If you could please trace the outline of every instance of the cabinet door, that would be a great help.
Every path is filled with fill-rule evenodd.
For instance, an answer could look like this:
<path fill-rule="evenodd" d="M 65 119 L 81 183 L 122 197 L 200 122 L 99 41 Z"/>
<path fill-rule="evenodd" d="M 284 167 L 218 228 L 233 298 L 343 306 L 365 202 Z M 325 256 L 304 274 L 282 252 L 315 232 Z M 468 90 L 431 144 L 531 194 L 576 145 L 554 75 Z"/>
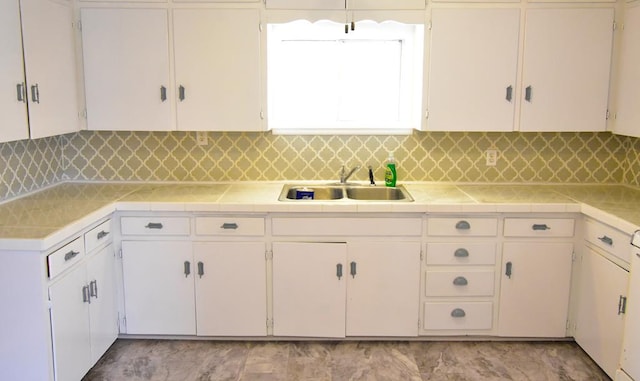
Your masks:
<path fill-rule="evenodd" d="M 624 27 L 622 31 L 622 39 L 620 51 L 619 71 L 617 81 L 616 111 L 615 127 L 614 131 L 619 134 L 640 137 L 640 107 L 638 107 L 638 99 L 640 99 L 640 60 L 640 13 L 640 5 L 636 4 L 635 6 L 628 5 L 625 10 L 624 19 Z"/>
<path fill-rule="evenodd" d="M 612 8 L 600 8 L 598 9 L 529 9 L 526 14 L 525 29 L 523 81 L 520 131 L 605 131 L 612 46 L 614 12 Z"/>
<path fill-rule="evenodd" d="M 115 276 L 115 258 L 112 244 L 103 248 L 88 260 L 87 267 L 87 279 L 91 296 L 90 315 L 91 339 L 91 356 L 93 365 L 103 355 L 116 339 L 118 335 L 118 321 Z"/>
<path fill-rule="evenodd" d="M 418 336 L 420 273 L 420 242 L 358 242 L 348 244 L 347 283 L 347 307 L 346 336 Z"/>
<path fill-rule="evenodd" d="M 166 9 L 101 9 L 81 9 L 84 68 L 88 126 L 89 130 L 173 130 L 171 115 L 172 89 L 169 78 L 168 17 Z"/>
<path fill-rule="evenodd" d="M 578 301 L 578 308 L 576 314 L 577 324 L 575 334 L 575 340 L 608 375 L 613 378 L 619 362 L 623 343 L 624 315 L 621 310 L 621 298 L 626 298 L 629 275 L 627 271 L 590 249 L 586 249 L 581 261 Z"/>
<path fill-rule="evenodd" d="M 195 318 L 194 277 L 195 268 L 192 258 L 191 243 L 186 241 L 122 241 L 123 276 L 127 330 L 127 334 L 143 334 L 192 335 L 196 334 Z"/>
<path fill-rule="evenodd" d="M 32 139 L 79 131 L 79 113 L 77 89 L 77 79 L 74 26 L 72 3 L 60 2 L 49 0 L 21 0 L 22 27 L 25 63 L 29 102 L 29 117 L 30 135 Z"/>
<path fill-rule="evenodd" d="M 55 376 L 55 380 L 80 380 L 91 367 L 90 334 L 90 324 L 89 317 L 90 299 L 86 278 L 87 274 L 85 267 L 79 267 L 49 287 L 49 292 L 51 303 L 51 323 Z"/>
<path fill-rule="evenodd" d="M 516 242 L 504 244 L 499 315 L 499 327 L 498 332 L 500 336 L 537 337 L 565 337 L 569 298 L 573 247 L 572 243 L 564 243 Z"/>
<path fill-rule="evenodd" d="M 201 336 L 266 336 L 266 294 L 265 246 L 264 242 L 203 242 L 194 244 L 194 261 L 196 265 L 196 280 L 197 334 Z"/>
<path fill-rule="evenodd" d="M 273 331 L 275 336 L 328 337 L 345 337 L 345 296 L 348 271 L 346 266 L 347 248 L 346 243 L 299 243 L 277 242 L 273 244 L 273 313 L 274 327 Z"/>
<path fill-rule="evenodd" d="M 514 120 L 520 13 L 519 9 L 432 9 L 432 21 L 427 108 L 428 112 L 427 129 L 442 131 L 513 131 Z"/>
<path fill-rule="evenodd" d="M 4 142 L 29 138 L 27 119 L 26 98 L 22 43 L 20 24 L 19 0 L 8 0 L 0 3 L 0 123 L 3 127 L 0 131 L 0 142 Z"/>
<path fill-rule="evenodd" d="M 261 101 L 260 70 L 261 66 L 260 53 L 260 18 L 258 9 L 184 9 L 174 11 L 174 40 L 177 99 L 178 130 L 189 131 L 205 130 L 210 131 L 261 131 Z"/>

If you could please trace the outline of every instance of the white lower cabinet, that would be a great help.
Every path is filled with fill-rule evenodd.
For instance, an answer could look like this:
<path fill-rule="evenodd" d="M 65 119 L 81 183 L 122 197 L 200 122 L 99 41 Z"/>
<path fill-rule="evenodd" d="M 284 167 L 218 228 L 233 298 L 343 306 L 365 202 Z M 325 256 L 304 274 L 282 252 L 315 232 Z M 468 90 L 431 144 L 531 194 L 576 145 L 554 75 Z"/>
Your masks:
<path fill-rule="evenodd" d="M 592 249 L 586 248 L 582 256 L 579 272 L 580 276 L 577 301 L 575 340 L 589 355 L 610 377 L 614 378 L 619 362 L 622 349 L 626 299 L 629 273 Z"/>
<path fill-rule="evenodd" d="M 128 334 L 153 334 L 196 335 L 194 287 L 194 271 L 192 248 L 192 243 L 188 241 L 122 241 L 123 278 L 124 284 L 126 320 L 126 329 Z"/>
<path fill-rule="evenodd" d="M 48 287 L 51 304 L 51 319 L 55 380 L 79 380 L 114 342 L 118 334 L 115 288 L 115 259 L 112 245 L 108 245 L 89 258 L 87 264 L 78 267 Z"/>
<path fill-rule="evenodd" d="M 416 336 L 418 329 L 419 303 L 420 253 L 420 241 L 410 242 L 390 241 L 374 242 L 274 242 L 273 247 L 273 315 L 275 336 L 333 337 L 358 336 Z"/>
<path fill-rule="evenodd" d="M 123 241 L 122 246 L 126 320 L 128 334 L 223 336 L 266 336 L 266 292 L 265 247 L 263 242 L 201 242 L 181 241 Z"/>
<path fill-rule="evenodd" d="M 503 252 L 498 336 L 525 337 L 565 337 L 568 312 L 571 277 L 573 246 L 572 242 L 504 242 Z"/>

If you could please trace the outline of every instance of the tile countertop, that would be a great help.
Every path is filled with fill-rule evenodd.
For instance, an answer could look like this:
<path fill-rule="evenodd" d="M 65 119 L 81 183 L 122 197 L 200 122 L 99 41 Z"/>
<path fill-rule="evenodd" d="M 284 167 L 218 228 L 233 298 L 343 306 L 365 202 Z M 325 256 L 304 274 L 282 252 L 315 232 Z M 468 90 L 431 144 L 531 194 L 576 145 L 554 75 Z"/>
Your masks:
<path fill-rule="evenodd" d="M 618 228 L 630 234 L 640 227 L 640 189 L 619 185 L 474 184 L 403 183 L 414 198 L 415 202 L 368 202 L 345 200 L 321 202 L 315 201 L 291 201 L 281 202 L 277 200 L 285 182 L 237 182 L 228 183 L 63 183 L 0 205 L 0 249 L 17 250 L 45 250 L 99 219 L 107 216 L 115 210 L 158 211 L 249 212 L 265 213 L 270 212 L 439 212 L 454 213 L 477 212 L 581 212 Z"/>

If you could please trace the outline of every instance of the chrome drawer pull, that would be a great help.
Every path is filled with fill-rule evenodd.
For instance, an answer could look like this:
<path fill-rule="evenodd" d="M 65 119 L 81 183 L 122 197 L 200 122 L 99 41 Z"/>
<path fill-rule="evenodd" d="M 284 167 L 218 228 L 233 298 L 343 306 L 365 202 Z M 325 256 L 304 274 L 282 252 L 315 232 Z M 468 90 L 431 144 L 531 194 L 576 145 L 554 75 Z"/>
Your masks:
<path fill-rule="evenodd" d="M 451 311 L 451 317 L 457 318 L 461 318 L 466 316 L 466 312 L 462 309 L 461 308 L 457 308 Z"/>
<path fill-rule="evenodd" d="M 541 230 L 549 230 L 551 229 L 548 225 L 544 224 L 533 224 L 532 226 L 532 230 L 540 231 Z"/>
<path fill-rule="evenodd" d="M 469 257 L 469 253 L 467 249 L 463 248 L 460 248 L 456 250 L 455 249 L 454 256 L 458 258 L 462 258 Z"/>
<path fill-rule="evenodd" d="M 99 240 L 107 236 L 108 234 L 109 236 L 109 232 L 107 232 L 103 230 L 98 233 L 97 234 L 97 239 Z"/>
<path fill-rule="evenodd" d="M 336 266 L 336 275 L 339 281 L 342 278 L 343 274 L 343 268 L 342 264 L 338 263 Z"/>
<path fill-rule="evenodd" d="M 152 229 L 161 229 L 163 228 L 163 224 L 161 223 L 153 223 L 149 222 L 145 227 L 145 228 Z"/>
<path fill-rule="evenodd" d="M 90 293 L 89 286 L 86 285 L 82 287 L 83 304 L 84 303 L 91 303 L 90 297 Z"/>
<path fill-rule="evenodd" d="M 457 286 L 466 286 L 468 285 L 468 281 L 465 277 L 461 276 L 458 276 L 453 280 L 453 284 Z"/>
<path fill-rule="evenodd" d="M 455 228 L 459 230 L 469 230 L 471 227 L 469 222 L 464 220 L 463 220 L 456 222 Z"/>
<path fill-rule="evenodd" d="M 184 264 L 184 271 L 185 277 L 187 277 L 189 276 L 191 272 L 190 267 L 191 265 L 189 261 L 185 261 Z"/>
<path fill-rule="evenodd" d="M 80 252 L 78 251 L 73 251 L 73 250 L 65 254 L 64 259 L 66 261 L 70 260 L 76 257 Z"/>
<path fill-rule="evenodd" d="M 98 296 L 97 280 L 94 280 L 90 282 L 89 287 L 89 291 L 90 297 L 92 297 L 97 298 Z"/>
<path fill-rule="evenodd" d="M 239 228 L 237 227 L 239 227 L 237 223 L 223 223 L 221 227 L 221 228 L 226 230 L 230 229 L 234 230 Z"/>
<path fill-rule="evenodd" d="M 604 243 L 610 246 L 613 246 L 613 239 L 605 235 L 601 237 L 598 237 L 598 241 L 599 240 Z"/>
<path fill-rule="evenodd" d="M 197 264 L 198 274 L 201 279 L 204 274 L 204 263 L 200 261 Z"/>
<path fill-rule="evenodd" d="M 618 307 L 618 315 L 625 314 L 626 312 L 627 297 L 620 295 Z"/>

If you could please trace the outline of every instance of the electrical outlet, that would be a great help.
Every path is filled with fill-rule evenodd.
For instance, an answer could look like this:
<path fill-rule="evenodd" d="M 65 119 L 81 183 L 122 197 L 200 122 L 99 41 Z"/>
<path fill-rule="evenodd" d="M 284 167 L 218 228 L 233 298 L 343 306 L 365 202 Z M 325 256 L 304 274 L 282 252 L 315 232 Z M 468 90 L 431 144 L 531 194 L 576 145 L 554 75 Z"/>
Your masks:
<path fill-rule="evenodd" d="M 201 146 L 205 146 L 208 145 L 208 140 L 207 133 L 203 131 L 200 131 L 196 132 L 196 141 L 197 145 Z"/>
<path fill-rule="evenodd" d="M 494 149 L 490 149 L 485 151 L 486 165 L 489 166 L 496 166 L 498 157 L 498 151 Z"/>

